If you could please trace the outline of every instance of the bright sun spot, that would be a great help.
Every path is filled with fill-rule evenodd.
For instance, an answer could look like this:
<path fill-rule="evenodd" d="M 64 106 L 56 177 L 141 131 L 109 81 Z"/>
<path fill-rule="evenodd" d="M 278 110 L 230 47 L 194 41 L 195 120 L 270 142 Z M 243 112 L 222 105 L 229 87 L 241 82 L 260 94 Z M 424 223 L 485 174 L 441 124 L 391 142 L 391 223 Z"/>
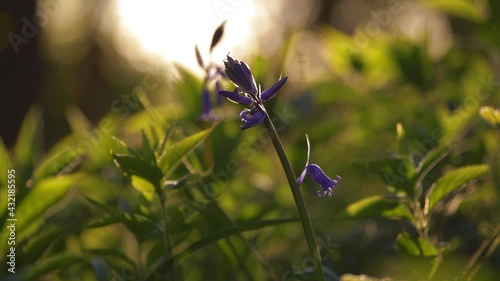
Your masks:
<path fill-rule="evenodd" d="M 165 0 L 115 0 L 115 10 L 118 17 L 118 32 L 124 41 L 122 52 L 137 52 L 138 50 L 131 48 L 126 42 L 132 39 L 138 42 L 143 52 L 149 55 L 167 62 L 175 62 L 180 63 L 194 70 L 197 68 L 194 52 L 194 45 L 198 45 L 204 57 L 208 59 L 208 50 L 213 33 L 218 25 L 227 20 L 225 35 L 220 44 L 215 50 L 213 56 L 214 60 L 221 59 L 229 52 L 241 54 L 251 52 L 252 35 L 251 28 L 256 9 L 254 1 L 244 0 L 218 0 L 212 1 L 198 0 L 169 1 Z"/>

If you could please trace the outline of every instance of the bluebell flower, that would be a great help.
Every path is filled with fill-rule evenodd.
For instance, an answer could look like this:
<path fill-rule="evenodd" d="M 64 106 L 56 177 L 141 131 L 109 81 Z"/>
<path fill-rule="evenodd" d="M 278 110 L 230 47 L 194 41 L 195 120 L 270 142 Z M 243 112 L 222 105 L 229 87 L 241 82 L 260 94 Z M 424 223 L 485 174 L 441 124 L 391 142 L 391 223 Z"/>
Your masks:
<path fill-rule="evenodd" d="M 327 195 L 331 197 L 333 194 L 333 188 L 341 182 L 341 177 L 337 175 L 337 180 L 333 180 L 326 175 L 320 167 L 316 164 L 309 164 L 310 158 L 310 144 L 308 136 L 306 135 L 307 144 L 308 148 L 306 164 L 302 172 L 297 181 L 299 185 L 303 182 L 308 171 L 313 180 L 315 181 L 321 186 L 323 190 L 317 191 L 318 196 L 321 197 Z"/>
<path fill-rule="evenodd" d="M 211 93 L 208 88 L 212 82 L 215 82 L 216 91 L 220 90 L 219 80 L 227 78 L 223 68 L 217 65 L 210 60 L 206 63 L 205 63 L 199 50 L 197 45 L 195 45 L 195 53 L 198 64 L 205 72 L 206 76 L 205 80 L 203 84 L 202 103 L 202 113 L 200 119 L 206 122 L 211 121 L 217 120 L 212 111 L 212 103 L 211 99 L 210 94 Z M 223 35 L 225 26 L 225 21 L 220 25 L 219 25 L 213 35 L 209 51 L 211 55 L 214 48 L 220 41 Z M 217 94 L 217 105 L 222 105 L 223 99 Z"/>
<path fill-rule="evenodd" d="M 202 102 L 202 111 L 201 120 L 206 121 L 213 121 L 217 119 L 214 115 L 212 111 L 213 107 L 212 103 L 211 92 L 208 88 L 215 81 L 215 89 L 217 93 L 220 88 L 220 79 L 226 79 L 227 77 L 222 68 L 215 64 L 211 62 L 205 65 L 198 50 L 197 46 L 195 47 L 196 53 L 199 65 L 202 67 L 206 74 L 206 77 L 203 85 Z M 217 105 L 221 107 L 223 100 L 221 96 L 217 95 Z"/>
<path fill-rule="evenodd" d="M 263 122 L 266 117 L 265 109 L 263 103 L 274 97 L 287 80 L 287 77 L 281 78 L 270 87 L 263 91 L 257 85 L 250 69 L 246 63 L 242 61 L 239 61 L 227 54 L 227 60 L 224 60 L 225 70 L 226 75 L 233 83 L 237 88 L 233 91 L 229 91 L 219 90 L 218 93 L 233 102 L 251 107 L 250 109 L 246 109 L 241 112 L 240 115 L 244 124 L 241 127 L 242 130 L 255 126 Z"/>
<path fill-rule="evenodd" d="M 211 103 L 211 99 L 209 90 L 205 88 L 203 91 L 202 98 L 202 114 L 200 118 L 204 121 L 208 121 L 213 119 L 213 117 L 211 113 L 212 106 Z"/>

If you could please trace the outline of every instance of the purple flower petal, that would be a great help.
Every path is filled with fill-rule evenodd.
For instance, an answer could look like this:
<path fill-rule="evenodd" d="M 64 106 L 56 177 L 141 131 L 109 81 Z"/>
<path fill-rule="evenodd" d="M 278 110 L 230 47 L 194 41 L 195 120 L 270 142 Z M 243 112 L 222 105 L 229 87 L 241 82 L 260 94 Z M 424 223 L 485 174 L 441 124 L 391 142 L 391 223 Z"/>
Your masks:
<path fill-rule="evenodd" d="M 258 92 L 255 80 L 252 74 L 250 69 L 246 63 L 237 60 L 228 55 L 227 54 L 227 58 L 224 62 L 225 66 L 225 71 L 228 77 L 240 90 L 253 96 L 256 96 Z"/>
<path fill-rule="evenodd" d="M 251 94 L 255 94 L 258 92 L 255 80 L 249 67 L 245 62 L 241 61 L 241 67 L 244 73 L 245 78 L 244 76 L 245 81 L 248 83 L 249 89 L 248 87 L 249 92 L 247 93 Z"/>
<path fill-rule="evenodd" d="M 204 121 L 209 121 L 212 119 L 211 110 L 211 105 L 210 92 L 206 89 L 204 89 L 202 96 L 202 109 L 203 111 L 201 116 L 200 119 Z"/>
<path fill-rule="evenodd" d="M 302 172 L 298 179 L 297 178 L 297 182 L 300 186 L 304 180 L 307 173 L 307 167 L 305 167 Z"/>
<path fill-rule="evenodd" d="M 211 109 L 211 105 L 210 92 L 206 89 L 205 88 L 202 95 L 202 99 L 203 115 L 207 115 L 209 114 Z"/>
<path fill-rule="evenodd" d="M 270 87 L 262 92 L 261 94 L 261 98 L 263 102 L 269 100 L 274 97 L 284 84 L 286 82 L 287 78 L 288 77 L 285 77 L 276 82 Z"/>
<path fill-rule="evenodd" d="M 331 193 L 333 192 L 333 188 L 341 181 L 341 177 L 336 175 L 337 179 L 338 180 L 333 180 L 328 177 L 319 166 L 315 164 L 310 164 L 312 165 L 307 166 L 307 168 L 311 176 L 323 189 L 323 191 Z"/>
<path fill-rule="evenodd" d="M 222 105 L 224 100 L 224 96 L 219 94 L 217 96 L 217 105 L 221 106 Z M 215 82 L 215 86 L 217 93 L 220 91 L 221 91 L 221 86 L 219 81 L 218 80 Z"/>
<path fill-rule="evenodd" d="M 221 90 L 222 91 L 218 91 L 218 94 L 227 98 L 231 101 L 235 103 L 243 104 L 244 105 L 251 106 L 253 105 L 253 101 L 251 98 L 238 94 L 239 93 L 229 91 Z"/>
<path fill-rule="evenodd" d="M 246 109 L 241 112 L 240 115 L 244 124 L 241 126 L 241 130 L 247 129 L 255 126 L 263 122 L 265 118 L 266 117 L 264 113 L 263 113 L 254 106 L 250 109 Z"/>

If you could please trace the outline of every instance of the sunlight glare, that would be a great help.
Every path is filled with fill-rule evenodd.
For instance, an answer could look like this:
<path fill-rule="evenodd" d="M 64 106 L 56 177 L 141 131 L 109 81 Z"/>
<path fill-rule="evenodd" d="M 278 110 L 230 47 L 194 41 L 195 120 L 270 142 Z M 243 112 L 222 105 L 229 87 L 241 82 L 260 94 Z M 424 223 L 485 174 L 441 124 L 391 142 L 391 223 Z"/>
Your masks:
<path fill-rule="evenodd" d="M 193 46 L 198 45 L 203 56 L 208 59 L 208 50 L 213 32 L 220 23 L 227 19 L 225 35 L 218 47 L 214 50 L 213 59 L 218 60 L 223 58 L 228 52 L 246 54 L 251 51 L 251 23 L 255 10 L 255 2 L 245 0 L 218 0 L 214 1 L 198 0 L 171 1 L 161 0 L 145 0 L 141 1 L 129 0 L 116 0 L 115 7 L 119 21 L 118 26 L 120 37 L 126 42 L 132 39 L 138 42 L 144 53 L 167 62 L 175 62 L 197 71 L 198 67 L 196 63 Z M 136 49 L 124 44 L 121 51 L 128 52 L 138 52 Z"/>

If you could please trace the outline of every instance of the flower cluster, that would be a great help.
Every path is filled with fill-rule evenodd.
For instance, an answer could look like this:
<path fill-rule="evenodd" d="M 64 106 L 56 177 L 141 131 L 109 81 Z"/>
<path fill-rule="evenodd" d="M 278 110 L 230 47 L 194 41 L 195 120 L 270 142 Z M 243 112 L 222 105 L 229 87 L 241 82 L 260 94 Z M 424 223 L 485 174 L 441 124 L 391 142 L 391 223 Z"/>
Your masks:
<path fill-rule="evenodd" d="M 233 91 L 218 90 L 219 95 L 223 96 L 229 99 L 230 101 L 250 107 L 250 109 L 245 109 L 240 113 L 243 123 L 241 127 L 242 130 L 253 127 L 263 122 L 267 116 L 267 113 L 263 103 L 274 97 L 285 83 L 288 77 L 281 78 L 270 87 L 263 91 L 257 85 L 249 67 L 245 62 L 237 60 L 229 55 L 224 62 L 226 75 L 237 88 Z M 340 176 L 336 176 L 337 180 L 330 179 L 317 164 L 309 164 L 310 154 L 310 143 L 306 134 L 308 148 L 306 164 L 301 174 L 297 180 L 299 185 L 303 182 L 307 173 L 323 188 L 323 191 L 318 191 L 318 196 L 322 197 L 326 195 L 333 196 L 333 188 L 342 181 Z"/>
<path fill-rule="evenodd" d="M 263 103 L 274 97 L 287 80 L 287 77 L 281 78 L 270 87 L 263 91 L 257 85 L 250 69 L 246 63 L 242 61 L 239 61 L 227 54 L 227 58 L 224 62 L 226 75 L 233 83 L 237 88 L 233 91 L 226 91 L 222 90 L 218 91 L 219 95 L 226 97 L 233 102 L 252 107 L 249 109 L 245 109 L 240 113 L 243 123 L 241 129 L 243 130 L 257 125 L 263 122 L 266 117 L 265 109 Z"/>

